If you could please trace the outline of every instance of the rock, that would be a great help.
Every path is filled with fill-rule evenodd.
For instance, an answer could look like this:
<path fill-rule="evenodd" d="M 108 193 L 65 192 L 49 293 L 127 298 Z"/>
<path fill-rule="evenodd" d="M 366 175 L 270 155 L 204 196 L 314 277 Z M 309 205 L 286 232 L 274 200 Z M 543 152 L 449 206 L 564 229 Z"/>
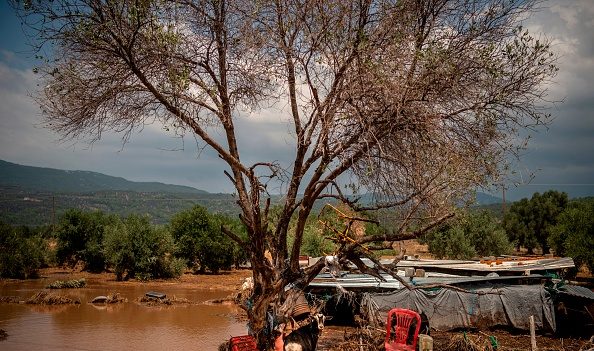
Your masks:
<path fill-rule="evenodd" d="M 108 299 L 107 296 L 97 296 L 90 302 L 93 303 L 106 303 L 107 299 Z"/>

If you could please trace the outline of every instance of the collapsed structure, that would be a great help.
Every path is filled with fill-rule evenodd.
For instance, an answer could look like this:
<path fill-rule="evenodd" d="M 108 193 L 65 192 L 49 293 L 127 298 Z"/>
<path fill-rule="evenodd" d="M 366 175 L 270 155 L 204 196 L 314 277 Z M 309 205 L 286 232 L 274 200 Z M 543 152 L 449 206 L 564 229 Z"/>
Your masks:
<path fill-rule="evenodd" d="M 508 256 L 499 258 L 491 257 L 480 261 L 428 260 L 415 257 L 406 257 L 395 265 L 393 274 L 381 273 L 381 279 L 361 272 L 352 266 L 338 268 L 329 264 L 327 270 L 316 277 L 309 285 L 307 289 L 311 296 L 328 300 L 327 313 L 336 315 L 340 318 L 349 318 L 348 313 L 357 314 L 373 326 L 385 323 L 387 311 L 395 307 L 410 309 L 425 314 L 432 328 L 442 330 L 501 327 L 509 327 L 521 330 L 529 330 L 529 317 L 534 316 L 536 329 L 542 332 L 564 332 L 581 333 L 588 336 L 594 333 L 594 291 L 579 286 L 567 285 L 559 278 L 563 271 L 575 267 L 572 258 L 555 258 L 551 257 L 525 258 Z M 369 268 L 376 268 L 371 260 L 361 259 Z M 309 264 L 318 259 L 310 259 Z"/>

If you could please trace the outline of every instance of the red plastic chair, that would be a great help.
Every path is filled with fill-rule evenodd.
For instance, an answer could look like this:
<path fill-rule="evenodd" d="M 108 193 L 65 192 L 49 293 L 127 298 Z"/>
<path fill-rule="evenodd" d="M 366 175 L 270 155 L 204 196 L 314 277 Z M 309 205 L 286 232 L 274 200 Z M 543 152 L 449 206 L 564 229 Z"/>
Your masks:
<path fill-rule="evenodd" d="M 230 345 L 231 351 L 258 351 L 256 341 L 254 337 L 249 335 L 245 335 L 243 336 L 238 336 L 230 338 Z"/>
<path fill-rule="evenodd" d="M 389 311 L 386 326 L 386 332 L 385 347 L 386 351 L 415 351 L 418 339 L 421 323 L 420 315 L 416 312 L 411 310 L 395 308 Z M 410 328 L 414 320 L 416 320 L 416 324 L 412 340 L 412 344 L 406 344 L 409 337 Z"/>

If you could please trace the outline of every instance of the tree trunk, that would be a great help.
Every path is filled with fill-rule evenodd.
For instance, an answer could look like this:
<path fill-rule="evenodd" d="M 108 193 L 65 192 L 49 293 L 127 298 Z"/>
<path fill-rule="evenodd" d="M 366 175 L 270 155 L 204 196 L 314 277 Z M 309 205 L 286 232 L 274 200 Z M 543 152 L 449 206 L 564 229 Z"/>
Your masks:
<path fill-rule="evenodd" d="M 268 325 L 269 323 L 267 312 L 272 312 L 271 308 L 278 300 L 278 292 L 275 287 L 279 285 L 277 281 L 279 277 L 277 270 L 273 268 L 270 261 L 262 254 L 258 259 L 253 254 L 252 259 L 252 271 L 254 282 L 254 290 L 251 299 L 251 304 L 247 306 L 247 311 L 249 322 L 249 332 L 256 338 L 260 350 L 272 350 L 272 346 L 274 341 L 271 331 L 273 326 Z"/>
<path fill-rule="evenodd" d="M 269 331 L 267 314 L 269 307 L 269 302 L 270 298 L 264 294 L 253 297 L 253 306 L 248 312 L 249 325 L 250 333 L 256 338 L 259 350 L 272 350 L 271 345 L 273 345 L 273 337 Z"/>

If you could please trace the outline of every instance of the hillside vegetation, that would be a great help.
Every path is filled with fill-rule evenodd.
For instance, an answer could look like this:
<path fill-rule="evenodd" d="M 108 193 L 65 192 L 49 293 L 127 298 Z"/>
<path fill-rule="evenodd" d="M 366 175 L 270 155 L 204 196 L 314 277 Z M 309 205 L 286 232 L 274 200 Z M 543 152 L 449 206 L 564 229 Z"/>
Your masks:
<path fill-rule="evenodd" d="M 231 194 L 189 193 L 169 193 L 122 191 L 100 191 L 84 193 L 65 193 L 31 190 L 15 187 L 0 186 L 0 221 L 15 225 L 24 225 L 33 226 L 50 224 L 68 210 L 73 208 L 88 211 L 99 210 L 108 213 L 124 216 L 135 214 L 147 215 L 152 223 L 159 224 L 167 223 L 173 215 L 181 211 L 186 210 L 197 204 L 205 207 L 210 211 L 230 215 L 238 214 L 239 210 Z"/>

